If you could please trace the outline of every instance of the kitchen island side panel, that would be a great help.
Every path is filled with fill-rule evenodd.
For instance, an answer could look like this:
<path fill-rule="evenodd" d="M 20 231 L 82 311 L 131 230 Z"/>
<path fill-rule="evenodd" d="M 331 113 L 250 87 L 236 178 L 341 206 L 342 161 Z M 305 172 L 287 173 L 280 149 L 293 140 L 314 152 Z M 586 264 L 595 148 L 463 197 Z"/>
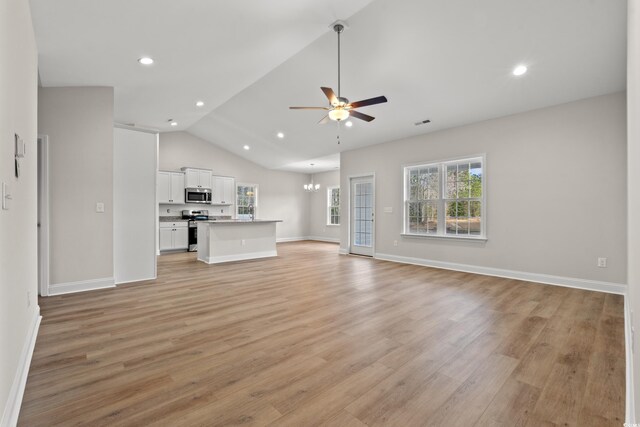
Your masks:
<path fill-rule="evenodd" d="M 276 222 L 203 222 L 198 224 L 198 260 L 211 264 L 226 262 L 277 256 L 276 241 Z M 205 242 L 204 247 L 201 242 Z"/>

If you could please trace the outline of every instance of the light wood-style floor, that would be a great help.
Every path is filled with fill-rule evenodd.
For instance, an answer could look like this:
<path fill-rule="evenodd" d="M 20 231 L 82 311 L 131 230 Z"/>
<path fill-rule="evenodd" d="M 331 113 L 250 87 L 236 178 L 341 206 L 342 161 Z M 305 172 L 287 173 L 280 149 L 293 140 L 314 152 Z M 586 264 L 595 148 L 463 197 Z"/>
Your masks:
<path fill-rule="evenodd" d="M 160 256 L 158 280 L 121 286 L 116 289 L 40 299 L 43 317 L 18 425 L 25 426 L 83 425 L 94 426 L 198 426 L 202 425 L 353 426 L 497 425 L 514 426 L 621 426 L 624 419 L 625 378 L 623 300 L 620 296 L 339 255 L 335 245 L 313 242 L 278 244 L 279 258 L 212 266 L 197 262 L 193 253 Z"/>

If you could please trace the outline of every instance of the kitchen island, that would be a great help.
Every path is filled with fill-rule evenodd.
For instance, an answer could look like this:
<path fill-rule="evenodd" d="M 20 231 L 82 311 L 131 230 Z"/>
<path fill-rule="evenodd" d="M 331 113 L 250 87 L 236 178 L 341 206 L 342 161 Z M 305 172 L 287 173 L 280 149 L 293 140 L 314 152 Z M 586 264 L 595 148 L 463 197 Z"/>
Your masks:
<path fill-rule="evenodd" d="M 197 242 L 198 260 L 210 264 L 277 256 L 276 241 L 276 224 L 283 220 L 272 220 L 256 219 L 254 220 L 220 220 L 198 221 Z"/>

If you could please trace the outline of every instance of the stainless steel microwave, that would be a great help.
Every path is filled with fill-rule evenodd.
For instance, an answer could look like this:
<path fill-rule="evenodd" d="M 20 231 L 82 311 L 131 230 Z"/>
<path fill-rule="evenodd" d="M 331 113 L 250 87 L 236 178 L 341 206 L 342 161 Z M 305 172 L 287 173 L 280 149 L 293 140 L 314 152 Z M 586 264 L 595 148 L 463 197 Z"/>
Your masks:
<path fill-rule="evenodd" d="M 192 203 L 211 204 L 212 198 L 212 190 L 205 188 L 185 188 L 185 203 Z"/>

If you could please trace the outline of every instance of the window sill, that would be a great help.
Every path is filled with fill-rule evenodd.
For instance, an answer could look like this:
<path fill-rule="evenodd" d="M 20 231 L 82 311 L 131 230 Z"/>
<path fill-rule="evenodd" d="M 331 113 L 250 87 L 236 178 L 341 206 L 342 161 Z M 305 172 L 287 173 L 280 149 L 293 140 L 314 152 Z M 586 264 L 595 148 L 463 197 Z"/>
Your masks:
<path fill-rule="evenodd" d="M 416 238 L 438 239 L 449 240 L 456 240 L 471 241 L 486 242 L 488 239 L 482 236 L 475 237 L 459 236 L 444 235 L 422 234 L 413 234 L 401 233 L 401 237 Z"/>

